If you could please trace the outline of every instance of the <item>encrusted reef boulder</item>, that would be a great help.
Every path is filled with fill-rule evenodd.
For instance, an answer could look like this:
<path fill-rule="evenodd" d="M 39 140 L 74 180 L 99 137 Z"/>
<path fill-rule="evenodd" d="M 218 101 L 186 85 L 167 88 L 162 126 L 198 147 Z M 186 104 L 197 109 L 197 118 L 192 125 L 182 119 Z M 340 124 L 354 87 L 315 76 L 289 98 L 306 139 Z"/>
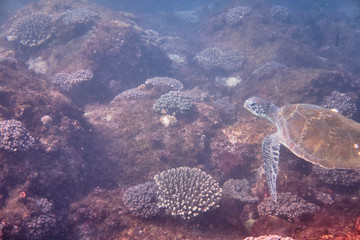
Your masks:
<path fill-rule="evenodd" d="M 279 201 L 275 202 L 270 198 L 265 199 L 262 203 L 258 205 L 258 211 L 260 215 L 269 215 L 283 217 L 287 219 L 292 220 L 304 214 L 311 214 L 321 209 L 320 207 L 313 203 L 308 202 L 294 194 L 287 192 L 289 193 L 279 193 L 278 200 Z"/>
<path fill-rule="evenodd" d="M 25 64 L 20 60 L 14 61 L 9 59 L 0 61 L 0 76 L 1 80 L 0 99 L 0 158 L 1 162 L 0 179 L 0 217 L 4 223 L 3 229 L 17 228 L 17 231 L 3 231 L 3 238 L 25 239 L 24 233 L 30 239 L 41 239 L 54 233 L 54 229 L 63 230 L 58 227 L 58 222 L 54 212 L 44 212 L 51 204 L 45 203 L 50 201 L 60 208 L 68 204 L 79 191 L 78 187 L 83 186 L 84 182 L 80 180 L 84 170 L 89 166 L 90 162 L 85 163 L 82 149 L 87 148 L 85 143 L 86 133 L 87 126 L 78 108 L 73 105 L 70 100 L 56 90 L 48 83 L 26 68 Z M 46 201 L 33 197 L 38 195 L 46 197 Z M 29 207 L 30 202 L 34 202 L 34 208 Z M 23 214 L 17 214 L 20 210 Z"/>
<path fill-rule="evenodd" d="M 195 166 L 205 161 L 207 134 L 213 131 L 213 127 L 221 122 L 217 114 L 217 110 L 213 107 L 200 100 L 200 97 L 195 100 L 191 100 L 191 106 L 194 105 L 196 110 L 189 115 L 182 116 L 166 119 L 161 118 L 168 115 L 161 115 L 152 110 L 158 94 L 153 94 L 153 88 L 147 89 L 146 88 L 129 90 L 119 95 L 108 105 L 94 105 L 86 107 L 84 115 L 92 125 L 92 131 L 102 137 L 98 147 L 113 165 L 111 172 L 107 175 L 113 176 L 116 181 L 126 184 L 134 185 L 136 183 L 146 182 L 150 176 L 162 170 L 177 167 L 180 165 L 191 166 Z M 192 96 L 198 96 L 200 93 L 184 91 L 180 93 Z"/>
<path fill-rule="evenodd" d="M 29 64 L 29 68 L 46 76 L 51 83 L 57 75 L 57 83 L 61 89 L 69 90 L 71 81 L 65 79 L 64 74 L 72 75 L 79 70 L 91 70 L 94 78 L 91 84 L 81 86 L 82 91 L 76 94 L 81 97 L 71 97 L 78 105 L 83 105 L 90 101 L 108 101 L 120 92 L 138 86 L 141 79 L 148 78 L 155 75 L 165 75 L 170 67 L 171 61 L 165 52 L 158 46 L 149 43 L 143 38 L 145 31 L 138 26 L 133 15 L 123 12 L 115 13 L 101 6 L 86 1 L 57 1 L 49 2 L 41 1 L 36 4 L 30 4 L 18 10 L 17 15 L 25 16 L 19 19 L 11 18 L 1 29 L 8 32 L 7 37 L 9 41 L 18 42 L 25 47 L 21 48 L 9 45 L 14 52 L 16 57 L 21 58 Z M 26 49 L 32 47 L 32 52 Z M 65 83 L 59 83 L 62 79 Z M 59 73 L 63 73 L 62 78 Z"/>

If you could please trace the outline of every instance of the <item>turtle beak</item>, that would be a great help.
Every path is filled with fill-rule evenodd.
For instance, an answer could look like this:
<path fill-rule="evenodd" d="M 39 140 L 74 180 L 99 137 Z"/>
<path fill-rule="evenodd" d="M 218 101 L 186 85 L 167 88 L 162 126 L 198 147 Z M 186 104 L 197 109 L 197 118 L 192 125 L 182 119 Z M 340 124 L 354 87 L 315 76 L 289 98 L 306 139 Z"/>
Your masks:
<path fill-rule="evenodd" d="M 253 112 L 256 104 L 254 100 L 252 99 L 254 98 L 251 98 L 247 99 L 244 103 L 244 107 L 248 110 L 252 112 Z"/>

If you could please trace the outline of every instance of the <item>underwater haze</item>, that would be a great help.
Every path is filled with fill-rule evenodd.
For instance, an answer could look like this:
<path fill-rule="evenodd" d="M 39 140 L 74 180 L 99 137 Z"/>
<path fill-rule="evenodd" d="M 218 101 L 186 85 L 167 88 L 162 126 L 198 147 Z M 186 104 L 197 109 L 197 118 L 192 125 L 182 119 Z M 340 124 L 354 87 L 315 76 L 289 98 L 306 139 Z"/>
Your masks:
<path fill-rule="evenodd" d="M 286 0 L 201 0 L 197 1 L 151 0 L 53 0 L 24 0 L 20 1 L 0 0 L 0 239 L 69 240 L 126 239 L 275 240 L 360 239 L 360 97 L 360 2 L 356 0 L 339 1 L 313 0 L 294 1 Z"/>

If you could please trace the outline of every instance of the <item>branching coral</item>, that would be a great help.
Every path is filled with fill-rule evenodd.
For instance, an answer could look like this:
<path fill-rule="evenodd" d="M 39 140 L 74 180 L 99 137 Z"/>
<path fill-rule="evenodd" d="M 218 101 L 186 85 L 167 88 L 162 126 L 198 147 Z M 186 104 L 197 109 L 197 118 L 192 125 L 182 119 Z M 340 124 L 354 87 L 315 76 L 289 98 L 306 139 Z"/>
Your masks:
<path fill-rule="evenodd" d="M 17 151 L 26 151 L 34 147 L 35 145 L 35 140 L 23 126 L 22 123 L 14 119 L 10 119 L 12 120 L 8 120 L 0 121 L 0 148 L 5 150 L 14 152 Z"/>
<path fill-rule="evenodd" d="M 158 199 L 159 197 L 158 206 L 161 208 L 165 208 L 166 212 L 175 216 L 180 216 L 184 219 L 189 219 L 209 210 L 217 207 L 222 195 L 222 190 L 217 182 L 209 175 L 197 168 L 179 167 L 180 168 L 171 169 L 154 176 L 154 179 L 158 187 Z"/>
<path fill-rule="evenodd" d="M 31 14 L 20 19 L 14 23 L 8 32 L 7 37 L 8 41 L 18 41 L 23 45 L 29 47 L 34 47 L 40 45 L 50 38 L 53 32 L 53 18 L 46 14 Z"/>

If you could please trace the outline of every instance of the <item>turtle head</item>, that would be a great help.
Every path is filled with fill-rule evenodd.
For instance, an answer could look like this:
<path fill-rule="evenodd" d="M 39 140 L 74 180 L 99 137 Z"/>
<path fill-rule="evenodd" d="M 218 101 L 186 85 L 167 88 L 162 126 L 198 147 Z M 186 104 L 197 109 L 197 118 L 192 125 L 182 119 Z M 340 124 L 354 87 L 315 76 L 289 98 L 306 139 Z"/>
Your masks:
<path fill-rule="evenodd" d="M 251 97 L 245 101 L 244 106 L 247 109 L 255 115 L 261 117 L 262 117 L 272 122 L 274 122 L 274 117 L 275 117 L 277 113 L 278 107 L 266 100 L 262 99 L 258 97 Z"/>

